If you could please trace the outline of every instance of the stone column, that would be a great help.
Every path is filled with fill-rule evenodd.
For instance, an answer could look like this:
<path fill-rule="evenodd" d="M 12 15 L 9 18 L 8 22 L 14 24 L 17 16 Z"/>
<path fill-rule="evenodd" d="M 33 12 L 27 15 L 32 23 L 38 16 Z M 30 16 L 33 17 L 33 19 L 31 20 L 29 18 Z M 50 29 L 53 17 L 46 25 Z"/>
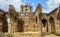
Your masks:
<path fill-rule="evenodd" d="M 13 32 L 11 31 L 12 27 L 11 29 L 11 23 L 8 23 L 8 33 L 9 33 Z"/>

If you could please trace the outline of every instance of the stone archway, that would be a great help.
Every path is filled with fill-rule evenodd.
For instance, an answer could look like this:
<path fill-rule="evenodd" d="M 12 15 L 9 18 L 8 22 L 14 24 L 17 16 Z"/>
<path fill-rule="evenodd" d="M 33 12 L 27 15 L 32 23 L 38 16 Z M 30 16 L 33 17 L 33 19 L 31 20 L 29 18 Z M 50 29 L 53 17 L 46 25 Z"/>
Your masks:
<path fill-rule="evenodd" d="M 50 17 L 49 21 L 51 25 L 51 31 L 54 32 L 55 32 L 55 22 L 53 17 Z"/>
<path fill-rule="evenodd" d="M 23 32 L 24 30 L 24 22 L 21 18 L 18 22 L 18 32 Z"/>
<path fill-rule="evenodd" d="M 8 32 L 8 25 L 7 20 L 3 20 L 5 21 L 2 21 L 2 32 Z"/>
<path fill-rule="evenodd" d="M 48 32 L 48 23 L 46 19 L 42 19 L 42 21 L 41 19 L 43 27 L 41 28 L 45 28 L 46 26 L 46 32 Z"/>

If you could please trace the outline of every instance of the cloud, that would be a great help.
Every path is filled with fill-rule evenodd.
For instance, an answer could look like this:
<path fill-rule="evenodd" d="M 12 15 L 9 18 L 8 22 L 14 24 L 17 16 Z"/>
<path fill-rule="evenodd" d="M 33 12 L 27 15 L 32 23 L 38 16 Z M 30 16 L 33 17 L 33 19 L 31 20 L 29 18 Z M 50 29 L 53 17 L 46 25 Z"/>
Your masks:
<path fill-rule="evenodd" d="M 33 8 L 32 12 L 36 11 L 35 10 L 35 3 L 32 3 L 32 8 Z"/>
<path fill-rule="evenodd" d="M 13 5 L 15 7 L 16 11 L 20 11 L 20 5 L 24 3 L 20 0 L 0 0 L 0 9 L 5 10 L 3 11 L 8 11 L 8 9 L 9 5 Z M 7 21 L 10 22 L 10 18 L 8 18 Z"/>
<path fill-rule="evenodd" d="M 14 5 L 15 9 L 18 11 L 20 11 L 20 5 L 24 3 L 20 0 L 9 0 L 8 3 Z"/>
<path fill-rule="evenodd" d="M 8 11 L 8 7 L 9 5 L 13 5 L 15 7 L 16 11 L 20 11 L 20 5 L 24 3 L 20 0 L 0 0 L 0 9 L 2 9 L 6 11 Z"/>
<path fill-rule="evenodd" d="M 60 0 L 49 0 L 46 2 L 48 9 L 46 10 L 42 10 L 46 12 L 47 10 L 48 14 L 50 12 L 59 6 L 60 2 Z"/>
<path fill-rule="evenodd" d="M 42 12 L 44 13 L 48 13 L 48 11 L 44 9 L 42 9 L 43 11 Z"/>
<path fill-rule="evenodd" d="M 7 5 L 6 0 L 0 0 L 0 9 L 6 10 L 7 9 Z"/>
<path fill-rule="evenodd" d="M 0 0 L 0 9 L 5 10 L 3 11 L 8 11 L 8 8 L 10 4 L 14 5 L 14 6 L 16 10 L 16 11 L 20 11 L 20 5 L 23 4 L 25 4 L 20 0 Z M 60 0 L 50 0 L 46 1 L 46 2 L 48 9 L 46 10 L 47 9 L 43 9 L 43 12 L 48 13 L 52 11 L 54 9 L 59 6 L 60 2 Z M 35 5 L 36 4 L 32 3 L 33 9 L 35 9 Z M 27 0 L 23 0 L 25 1 Z"/>

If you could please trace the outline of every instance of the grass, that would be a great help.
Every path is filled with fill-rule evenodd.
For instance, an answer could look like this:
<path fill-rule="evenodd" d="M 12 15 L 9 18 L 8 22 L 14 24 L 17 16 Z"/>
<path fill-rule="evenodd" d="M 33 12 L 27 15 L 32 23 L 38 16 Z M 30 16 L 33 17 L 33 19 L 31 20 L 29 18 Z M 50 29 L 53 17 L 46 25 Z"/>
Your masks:
<path fill-rule="evenodd" d="M 55 32 L 51 32 L 51 34 L 55 34 Z"/>
<path fill-rule="evenodd" d="M 60 33 L 52 32 L 50 33 L 53 34 L 57 36 L 60 36 Z"/>
<path fill-rule="evenodd" d="M 60 33 L 55 33 L 56 36 L 60 36 Z"/>

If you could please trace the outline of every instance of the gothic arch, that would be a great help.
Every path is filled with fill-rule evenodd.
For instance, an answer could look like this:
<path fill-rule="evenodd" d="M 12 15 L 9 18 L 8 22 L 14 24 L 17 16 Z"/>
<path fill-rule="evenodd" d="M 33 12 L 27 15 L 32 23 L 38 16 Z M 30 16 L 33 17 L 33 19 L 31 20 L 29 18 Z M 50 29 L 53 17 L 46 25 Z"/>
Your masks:
<path fill-rule="evenodd" d="M 24 30 L 24 20 L 22 19 L 21 18 L 18 22 L 18 32 L 23 32 Z"/>
<path fill-rule="evenodd" d="M 2 32 L 8 32 L 8 24 L 7 20 L 3 20 L 5 21 L 1 21 L 3 22 L 2 25 Z"/>
<path fill-rule="evenodd" d="M 55 22 L 53 17 L 51 16 L 49 20 L 49 21 L 51 25 L 51 31 L 55 31 Z"/>
<path fill-rule="evenodd" d="M 42 20 L 42 24 L 45 29 L 46 26 L 46 32 L 48 32 L 48 23 L 46 19 L 42 19 L 41 22 Z"/>
<path fill-rule="evenodd" d="M 2 14 L 2 16 L 0 18 L 1 21 L 0 22 L 2 22 L 2 32 L 8 32 L 8 22 L 7 21 L 6 14 Z M 0 15 L 1 15 L 1 14 L 0 13 Z"/>
<path fill-rule="evenodd" d="M 54 18 L 52 17 L 51 16 L 49 20 L 50 24 L 54 24 Z"/>
<path fill-rule="evenodd" d="M 47 21 L 46 19 L 42 19 L 43 28 L 44 26 L 45 28 Z"/>

